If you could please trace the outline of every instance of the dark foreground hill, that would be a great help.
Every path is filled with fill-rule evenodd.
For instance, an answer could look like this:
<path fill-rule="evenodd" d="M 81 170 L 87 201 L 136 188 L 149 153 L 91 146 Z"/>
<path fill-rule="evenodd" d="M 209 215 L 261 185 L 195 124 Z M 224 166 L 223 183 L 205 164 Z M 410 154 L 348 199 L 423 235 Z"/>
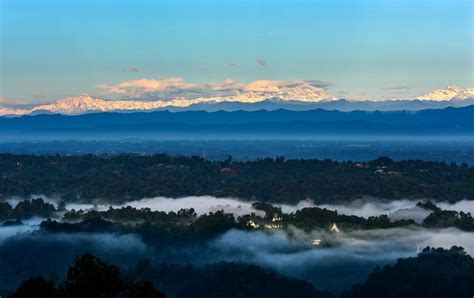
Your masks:
<path fill-rule="evenodd" d="M 223 297 L 234 298 L 252 297 L 265 298 L 284 298 L 288 297 L 311 298 L 333 298 L 331 294 L 318 290 L 308 282 L 301 280 L 288 278 L 274 272 L 266 270 L 257 266 L 238 263 L 221 263 L 209 265 L 202 268 L 178 265 L 163 265 L 156 267 L 148 261 L 141 262 L 133 269 L 126 272 L 118 267 L 102 261 L 91 254 L 87 253 L 75 259 L 74 263 L 68 270 L 65 281 L 48 280 L 41 276 L 33 277 L 26 280 L 12 293 L 6 297 L 13 298 L 65 298 L 87 298 L 92 297 L 115 298 L 165 298 L 164 294 L 154 288 L 158 287 L 166 293 L 166 297 L 187 298 L 219 298 Z"/>
<path fill-rule="evenodd" d="M 237 263 L 221 263 L 198 267 L 168 264 L 155 266 L 149 261 L 143 261 L 124 275 L 118 267 L 106 263 L 90 254 L 85 254 L 77 259 L 69 269 L 66 279 L 63 283 L 38 277 L 28 279 L 13 293 L 12 298 L 37 297 L 165 297 L 153 287 L 160 288 L 168 297 L 185 298 L 218 297 L 239 298 L 243 297 L 254 298 L 277 298 L 281 297 L 326 298 L 335 297 L 330 294 L 320 291 L 306 281 L 288 278 L 256 266 Z M 407 297 L 416 298 L 471 298 L 474 293 L 474 261 L 461 247 L 453 247 L 449 250 L 425 248 L 417 257 L 398 260 L 393 266 L 388 265 L 382 269 L 377 267 L 363 284 L 357 285 L 341 294 L 341 298 L 374 297 L 403 298 Z"/>

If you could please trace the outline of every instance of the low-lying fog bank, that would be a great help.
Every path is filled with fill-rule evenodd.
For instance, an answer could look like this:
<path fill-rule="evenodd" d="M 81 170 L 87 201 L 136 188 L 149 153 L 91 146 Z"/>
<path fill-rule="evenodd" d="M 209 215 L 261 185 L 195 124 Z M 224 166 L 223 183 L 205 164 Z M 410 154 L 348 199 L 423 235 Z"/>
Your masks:
<path fill-rule="evenodd" d="M 431 211 L 415 206 L 421 200 L 395 200 L 391 201 L 374 198 L 367 198 L 365 199 L 357 199 L 347 203 L 331 204 L 314 204 L 314 202 L 310 200 L 301 201 L 295 205 L 276 204 L 275 206 L 281 207 L 283 212 L 286 213 L 294 212 L 309 207 L 318 207 L 336 211 L 340 214 L 349 215 L 354 215 L 366 218 L 373 216 L 377 216 L 385 214 L 389 216 L 392 220 L 407 219 L 412 219 L 419 223 L 423 221 L 431 212 Z M 436 202 L 437 206 L 444 210 L 453 210 L 474 213 L 474 201 L 465 200 L 454 203 L 450 203 L 446 201 L 442 202 Z"/>
<path fill-rule="evenodd" d="M 39 229 L 39 225 L 44 219 L 45 218 L 33 217 L 35 218 L 25 219 L 27 220 L 22 220 L 23 225 L 0 225 L 0 244 L 7 238 L 18 234 L 22 234 L 34 231 Z"/>
<path fill-rule="evenodd" d="M 153 211 L 177 212 L 181 209 L 194 208 L 197 215 L 200 215 L 221 210 L 227 213 L 231 213 L 235 216 L 241 216 L 252 212 L 262 217 L 265 213 L 252 207 L 253 201 L 245 201 L 234 198 L 218 198 L 211 196 L 190 196 L 181 198 L 168 198 L 164 197 L 146 198 L 135 201 L 131 201 L 121 205 L 114 205 L 101 203 L 95 204 L 70 203 L 66 204 L 66 209 L 85 210 L 94 209 L 100 211 L 106 210 L 111 206 L 115 208 L 119 208 L 129 206 L 139 209 L 144 208 L 149 208 Z M 310 199 L 302 201 L 295 205 L 281 204 L 272 204 L 281 208 L 284 213 L 289 213 L 309 207 L 318 207 L 336 211 L 340 214 L 350 215 L 354 215 L 366 218 L 370 216 L 378 216 L 384 214 L 388 215 L 392 220 L 407 219 L 412 219 L 419 223 L 430 214 L 431 211 L 415 206 L 421 200 L 394 200 L 392 201 L 374 198 L 367 198 L 363 199 L 357 199 L 346 203 L 330 204 L 316 204 Z M 444 210 L 451 210 L 467 212 L 474 214 L 474 201 L 468 200 L 463 200 L 455 203 L 450 203 L 447 201 L 436 202 L 437 206 Z M 42 197 L 46 201 L 51 203 L 57 206 L 60 199 L 37 195 L 30 198 Z M 6 201 L 13 206 L 25 198 L 11 198 Z"/>
<path fill-rule="evenodd" d="M 474 254 L 474 233 L 465 232 L 455 229 L 429 230 L 417 228 L 418 229 L 397 229 L 362 231 L 327 235 L 321 235 L 325 232 L 316 232 L 306 234 L 299 231 L 292 231 L 292 235 L 299 232 L 302 239 L 313 238 L 335 237 L 340 244 L 336 247 L 326 247 L 318 248 L 303 246 L 294 238 L 285 233 L 246 232 L 233 230 L 222 235 L 210 243 L 210 253 L 198 257 L 203 263 L 217 260 L 234 261 L 241 261 L 255 264 L 281 272 L 287 275 L 305 279 L 313 283 L 320 289 L 336 292 L 366 278 L 376 265 L 392 264 L 397 258 L 415 256 L 418 250 L 427 246 L 448 248 L 454 245 L 463 246 L 470 255 Z"/>

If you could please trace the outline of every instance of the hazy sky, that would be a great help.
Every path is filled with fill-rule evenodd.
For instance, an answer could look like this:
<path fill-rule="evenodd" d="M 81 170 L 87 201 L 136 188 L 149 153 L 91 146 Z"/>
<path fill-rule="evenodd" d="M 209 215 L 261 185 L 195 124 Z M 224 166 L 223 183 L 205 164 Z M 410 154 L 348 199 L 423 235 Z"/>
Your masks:
<path fill-rule="evenodd" d="M 114 85 L 125 81 L 145 78 L 156 79 L 171 77 L 181 77 L 190 82 L 221 82 L 227 78 L 246 83 L 258 79 L 281 80 L 321 80 L 333 83 L 328 92 L 339 96 L 400 97 L 415 95 L 452 84 L 468 87 L 473 86 L 473 6 L 471 0 L 391 0 L 323 0 L 319 1 L 271 0 L 171 0 L 145 1 L 1 0 L 0 94 L 4 101 L 16 103 L 49 101 L 55 98 L 83 93 L 99 94 L 98 84 Z"/>

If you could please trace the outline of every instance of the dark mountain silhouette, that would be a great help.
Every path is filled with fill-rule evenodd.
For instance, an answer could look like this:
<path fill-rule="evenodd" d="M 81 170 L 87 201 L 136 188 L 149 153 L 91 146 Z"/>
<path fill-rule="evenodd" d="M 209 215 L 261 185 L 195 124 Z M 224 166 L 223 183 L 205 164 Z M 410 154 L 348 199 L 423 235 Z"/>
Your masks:
<path fill-rule="evenodd" d="M 214 112 L 196 111 L 175 112 L 165 111 L 130 113 L 98 113 L 75 116 L 53 115 L 39 115 L 10 118 L 4 117 L 0 119 L 0 134 L 60 133 L 164 133 L 227 134 L 231 133 L 254 134 L 305 134 L 305 135 L 334 133 L 349 134 L 472 134 L 474 130 L 474 106 L 459 108 L 450 108 L 415 111 L 360 111 L 344 112 L 320 109 L 305 111 L 276 110 L 272 111 L 263 110 L 255 111 Z"/>

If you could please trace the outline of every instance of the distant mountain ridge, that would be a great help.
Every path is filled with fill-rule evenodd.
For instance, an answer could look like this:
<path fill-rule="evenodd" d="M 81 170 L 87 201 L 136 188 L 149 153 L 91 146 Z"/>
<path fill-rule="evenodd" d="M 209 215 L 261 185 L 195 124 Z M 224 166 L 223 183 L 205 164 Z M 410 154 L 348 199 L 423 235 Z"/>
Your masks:
<path fill-rule="evenodd" d="M 284 109 L 298 111 L 318 109 L 330 109 L 342 111 L 349 111 L 362 110 L 371 111 L 380 110 L 384 111 L 399 110 L 410 110 L 439 109 L 449 107 L 462 107 L 474 104 L 474 88 L 465 89 L 454 86 L 449 86 L 444 89 L 439 89 L 412 99 L 401 99 L 374 101 L 366 100 L 360 101 L 344 99 L 340 99 L 327 95 L 322 88 L 309 88 L 291 87 L 278 92 L 249 92 L 237 95 L 202 98 L 176 98 L 168 100 L 110 100 L 95 98 L 85 94 L 79 96 L 60 99 L 50 104 L 39 105 L 29 109 L 10 107 L 0 107 L 0 115 L 18 116 L 22 115 L 56 113 L 68 115 L 74 115 L 98 112 L 127 112 L 164 110 L 177 111 L 195 110 L 216 111 L 220 110 L 229 111 L 243 110 L 247 111 Z"/>
<path fill-rule="evenodd" d="M 352 101 L 345 99 L 341 99 L 329 101 L 311 102 L 304 102 L 296 100 L 282 100 L 278 98 L 272 98 L 261 102 L 253 103 L 232 102 L 210 103 L 206 103 L 194 104 L 184 108 L 180 107 L 169 107 L 165 110 L 178 111 L 192 110 L 196 111 L 200 110 L 209 111 L 236 111 L 240 110 L 249 111 L 266 110 L 270 111 L 275 110 L 282 109 L 294 111 L 302 111 L 318 109 L 334 110 L 347 112 L 360 110 L 367 111 L 391 111 L 404 110 L 417 111 L 427 109 L 441 109 L 449 107 L 462 107 L 474 105 L 474 98 L 467 98 L 462 100 L 456 99 L 445 101 L 423 100 L 416 99 L 412 100 L 359 101 Z"/>
<path fill-rule="evenodd" d="M 236 111 L 232 112 L 220 111 L 216 112 L 194 111 L 171 112 L 167 111 L 125 113 L 98 113 L 70 116 L 56 114 L 52 115 L 43 115 L 25 116 L 10 118 L 6 117 L 0 118 L 0 134 L 10 134 L 14 135 L 44 133 L 65 133 L 70 136 L 75 133 L 90 134 L 100 133 L 105 134 L 114 133 L 119 134 L 128 133 L 132 136 L 144 133 L 169 133 L 173 135 L 190 134 L 198 136 L 202 134 L 220 134 L 225 135 L 239 133 L 244 135 L 263 134 L 304 134 L 308 135 L 332 133 L 351 134 L 465 134 L 474 134 L 474 105 L 466 107 L 424 110 L 415 112 L 411 111 L 357 111 L 347 112 L 323 110 L 294 111 L 282 110 Z"/>

